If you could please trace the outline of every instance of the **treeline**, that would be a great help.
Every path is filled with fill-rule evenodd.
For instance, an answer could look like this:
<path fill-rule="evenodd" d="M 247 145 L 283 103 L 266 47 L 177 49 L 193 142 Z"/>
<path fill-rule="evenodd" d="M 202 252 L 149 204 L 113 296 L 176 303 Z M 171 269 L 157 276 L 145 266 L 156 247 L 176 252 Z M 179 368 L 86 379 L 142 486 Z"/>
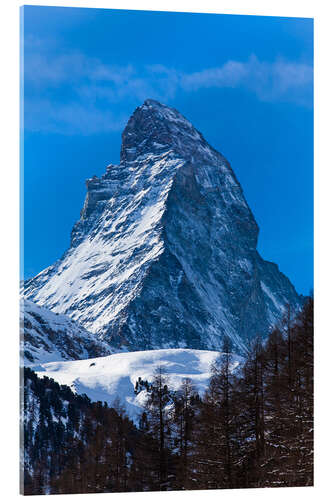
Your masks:
<path fill-rule="evenodd" d="M 293 325 L 287 316 L 284 331 L 273 330 L 264 346 L 258 338 L 253 343 L 240 373 L 231 373 L 231 360 L 228 342 L 224 345 L 226 354 L 215 367 L 208 391 L 203 399 L 196 432 L 194 436 L 193 463 L 189 470 L 194 470 L 196 474 L 191 474 L 192 484 L 197 484 L 201 488 L 233 488 L 291 486 L 309 486 L 313 484 L 313 300 L 309 299 Z"/>
<path fill-rule="evenodd" d="M 284 329 L 273 331 L 263 345 L 259 338 L 253 341 L 243 365 L 235 369 L 230 343 L 225 339 L 223 353 L 212 368 L 212 376 L 206 393 L 200 398 L 190 379 L 185 379 L 178 391 L 170 391 L 167 374 L 161 368 L 156 372 L 152 382 L 138 380 L 134 391 L 146 390 L 146 405 L 137 428 L 126 416 L 120 405 L 111 409 L 105 404 L 92 402 L 85 396 L 74 395 L 68 386 L 61 386 L 46 377 L 40 379 L 30 369 L 25 369 L 23 418 L 24 422 L 24 443 L 23 478 L 25 494 L 108 492 L 294 486 L 309 486 L 313 484 L 313 300 L 309 299 L 295 321 L 286 318 Z"/>
<path fill-rule="evenodd" d="M 92 403 L 88 397 L 74 394 L 68 386 L 59 384 L 47 377 L 39 378 L 30 368 L 24 368 L 24 402 L 22 414 L 23 424 L 22 440 L 24 455 L 22 462 L 22 484 L 25 495 L 34 494 L 78 493 L 122 491 L 134 491 L 141 487 L 141 483 L 136 483 L 133 458 L 134 450 L 144 448 L 143 441 L 144 437 L 124 414 L 121 408 L 110 408 L 104 403 Z"/>

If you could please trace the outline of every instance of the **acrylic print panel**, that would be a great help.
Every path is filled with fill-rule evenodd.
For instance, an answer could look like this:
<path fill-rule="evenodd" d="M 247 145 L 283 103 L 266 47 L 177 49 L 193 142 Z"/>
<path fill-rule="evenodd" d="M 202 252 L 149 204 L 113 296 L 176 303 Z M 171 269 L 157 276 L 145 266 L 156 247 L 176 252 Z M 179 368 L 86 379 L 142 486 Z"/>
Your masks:
<path fill-rule="evenodd" d="M 313 313 L 312 281 L 313 19 L 27 6 L 21 9 L 24 114 L 22 138 L 24 145 L 24 206 L 21 290 L 22 442 L 21 487 L 23 494 L 122 492 L 309 486 L 313 484 Z"/>

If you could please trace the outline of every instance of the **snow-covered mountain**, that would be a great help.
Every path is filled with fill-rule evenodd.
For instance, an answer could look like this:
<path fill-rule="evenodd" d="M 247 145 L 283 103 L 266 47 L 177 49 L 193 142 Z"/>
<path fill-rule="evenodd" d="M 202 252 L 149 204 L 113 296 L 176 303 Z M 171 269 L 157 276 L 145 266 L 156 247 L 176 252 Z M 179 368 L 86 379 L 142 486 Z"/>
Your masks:
<path fill-rule="evenodd" d="M 53 361 L 57 361 L 79 359 L 83 359 L 111 354 L 112 350 L 105 342 L 99 340 L 93 335 L 64 315 L 54 313 L 27 300 L 22 300 L 20 311 L 21 343 L 21 356 L 26 366 L 38 363 L 44 363 Z"/>
<path fill-rule="evenodd" d="M 201 134 L 178 111 L 148 99 L 132 115 L 123 133 L 120 164 L 108 166 L 104 176 L 87 179 L 87 194 L 80 219 L 73 228 L 70 248 L 61 259 L 24 284 L 25 297 L 58 313 L 66 314 L 112 346 L 128 351 L 167 348 L 220 349 L 222 334 L 228 335 L 239 352 L 244 350 L 247 339 L 259 334 L 265 335 L 276 322 L 280 321 L 286 310 L 287 303 L 294 312 L 303 302 L 286 276 L 279 272 L 277 265 L 263 260 L 257 252 L 258 227 L 237 180 L 227 160 L 207 143 Z"/>
<path fill-rule="evenodd" d="M 167 378 L 169 389 L 178 390 L 184 378 L 190 378 L 198 393 L 202 396 L 207 388 L 211 374 L 211 366 L 222 353 L 217 352 L 179 349 L 166 349 L 114 354 L 109 356 L 86 360 L 46 363 L 33 369 L 41 377 L 46 376 L 52 378 L 61 385 L 68 385 L 75 393 L 85 394 L 93 401 L 106 401 L 110 406 L 114 406 L 117 400 L 124 408 L 127 415 L 135 421 L 141 415 L 147 394 L 144 385 L 135 392 L 136 384 L 140 377 L 142 381 L 152 382 L 156 368 L 161 367 Z M 231 368 L 233 372 L 241 364 L 242 360 L 239 356 L 233 355 Z"/>

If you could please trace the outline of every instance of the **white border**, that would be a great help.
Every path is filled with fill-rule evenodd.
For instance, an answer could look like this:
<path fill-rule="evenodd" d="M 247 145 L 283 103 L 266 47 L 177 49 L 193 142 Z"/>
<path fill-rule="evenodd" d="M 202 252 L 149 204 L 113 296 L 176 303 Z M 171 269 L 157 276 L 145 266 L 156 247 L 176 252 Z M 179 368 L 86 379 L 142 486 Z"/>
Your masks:
<path fill-rule="evenodd" d="M 120 0 L 38 1 L 30 0 L 26 4 L 82 7 L 121 8 L 141 10 L 161 10 L 191 12 L 210 12 L 230 14 L 269 15 L 288 17 L 315 17 L 315 248 L 315 338 L 316 370 L 315 374 L 316 396 L 316 430 L 315 435 L 316 451 L 315 488 L 235 490 L 177 492 L 167 493 L 167 499 L 196 497 L 241 499 L 280 498 L 330 498 L 332 489 L 332 439 L 333 427 L 331 395 L 332 322 L 331 311 L 333 277 L 332 272 L 332 169 L 332 122 L 333 118 L 332 99 L 333 88 L 332 73 L 332 9 L 328 1 L 284 0 L 273 1 L 243 0 L 220 1 L 216 0 L 154 0 Z M 0 224 L 1 308 L 1 419 L 0 428 L 2 432 L 0 454 L 1 492 L 4 499 L 18 498 L 18 300 L 18 254 L 19 242 L 18 235 L 19 197 L 18 188 L 19 142 L 18 138 L 19 106 L 19 41 L 19 6 L 24 4 L 17 0 L 2 0 L 1 7 L 0 47 L 1 51 L 1 147 Z M 163 498 L 165 493 L 112 494 L 112 499 Z M 77 495 L 60 495 L 56 498 L 78 498 Z M 90 494 L 81 496 L 89 499 L 102 497 Z"/>

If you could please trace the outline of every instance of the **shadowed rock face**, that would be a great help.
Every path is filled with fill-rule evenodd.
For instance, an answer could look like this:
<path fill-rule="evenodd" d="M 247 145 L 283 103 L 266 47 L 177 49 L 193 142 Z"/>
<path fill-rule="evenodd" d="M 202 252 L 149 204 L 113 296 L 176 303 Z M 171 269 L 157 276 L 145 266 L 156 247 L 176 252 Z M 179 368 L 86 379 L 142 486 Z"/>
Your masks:
<path fill-rule="evenodd" d="M 25 282 L 25 296 L 55 311 L 67 314 L 116 348 L 129 350 L 183 347 L 202 349 L 219 349 L 223 333 L 229 335 L 237 351 L 244 351 L 247 339 L 259 334 L 264 335 L 286 313 L 286 303 L 295 312 L 302 303 L 293 286 L 274 264 L 264 261 L 256 251 L 258 226 L 245 200 L 242 190 L 227 160 L 210 146 L 199 132 L 177 111 L 152 100 L 148 100 L 132 114 L 123 134 L 120 165 L 110 165 L 101 178 L 95 177 L 87 181 L 87 195 L 80 219 L 73 228 L 70 248 L 61 259 L 34 278 Z"/>

